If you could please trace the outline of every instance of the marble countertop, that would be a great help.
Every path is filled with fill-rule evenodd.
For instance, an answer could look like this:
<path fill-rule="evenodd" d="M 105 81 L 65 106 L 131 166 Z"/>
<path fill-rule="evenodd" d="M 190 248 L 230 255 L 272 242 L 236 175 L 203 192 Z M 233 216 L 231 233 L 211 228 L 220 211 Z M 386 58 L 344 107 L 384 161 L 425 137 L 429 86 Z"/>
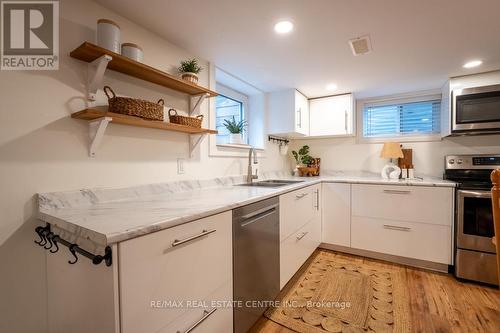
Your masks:
<path fill-rule="evenodd" d="M 136 186 L 127 188 L 87 189 L 75 191 L 38 194 L 39 202 L 39 219 L 49 223 L 65 233 L 62 237 L 70 240 L 83 239 L 89 241 L 98 248 L 219 213 L 320 182 L 338 182 L 411 186 L 425 186 L 454 187 L 456 183 L 428 177 L 422 179 L 395 181 L 381 179 L 378 175 L 366 173 L 355 173 L 331 172 L 325 171 L 321 177 L 300 178 L 303 182 L 275 188 L 263 187 L 233 186 L 244 182 L 244 177 L 229 177 L 203 181 L 188 181 Z M 282 173 L 266 174 L 263 179 L 277 178 L 284 179 L 298 179 Z"/>

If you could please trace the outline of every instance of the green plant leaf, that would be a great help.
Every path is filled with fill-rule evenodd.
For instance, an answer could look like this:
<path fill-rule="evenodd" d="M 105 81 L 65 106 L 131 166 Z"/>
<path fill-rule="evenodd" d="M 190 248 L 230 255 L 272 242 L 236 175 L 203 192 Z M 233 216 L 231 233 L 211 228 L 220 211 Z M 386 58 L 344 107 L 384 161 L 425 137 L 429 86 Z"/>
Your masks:
<path fill-rule="evenodd" d="M 234 116 L 233 115 L 232 119 L 225 119 L 223 123 L 223 127 L 224 125 L 228 131 L 232 134 L 239 134 L 244 132 L 246 125 L 247 127 L 247 122 L 244 120 L 236 121 Z"/>
<path fill-rule="evenodd" d="M 293 155 L 296 161 L 296 163 L 300 163 L 306 165 L 312 163 L 313 159 L 309 154 L 309 146 L 305 145 L 304 146 L 300 148 L 298 152 L 294 151 L 292 151 L 292 155 Z"/>
<path fill-rule="evenodd" d="M 198 64 L 198 63 L 197 59 L 193 58 L 194 59 L 190 59 L 183 61 L 181 61 L 181 64 L 179 68 L 178 67 L 179 72 L 184 73 L 188 72 L 198 74 L 202 69 Z"/>

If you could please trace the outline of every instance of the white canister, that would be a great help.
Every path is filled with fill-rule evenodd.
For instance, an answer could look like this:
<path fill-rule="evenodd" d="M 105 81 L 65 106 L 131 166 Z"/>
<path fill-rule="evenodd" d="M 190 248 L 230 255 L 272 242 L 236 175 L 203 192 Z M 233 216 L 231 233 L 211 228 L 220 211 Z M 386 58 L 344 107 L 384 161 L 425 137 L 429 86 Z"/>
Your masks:
<path fill-rule="evenodd" d="M 108 19 L 99 19 L 97 23 L 97 45 L 104 48 L 116 53 L 120 54 L 120 28 L 117 23 Z"/>
<path fill-rule="evenodd" d="M 414 179 L 415 177 L 414 170 L 413 168 L 409 168 L 408 171 L 408 179 Z"/>
<path fill-rule="evenodd" d="M 143 62 L 143 49 L 139 46 L 137 44 L 131 43 L 123 43 L 121 46 L 121 53 L 122 55 L 131 59 L 139 62 Z"/>
<path fill-rule="evenodd" d="M 403 179 L 407 179 L 408 177 L 408 169 L 406 168 L 402 168 L 401 171 L 401 178 Z"/>

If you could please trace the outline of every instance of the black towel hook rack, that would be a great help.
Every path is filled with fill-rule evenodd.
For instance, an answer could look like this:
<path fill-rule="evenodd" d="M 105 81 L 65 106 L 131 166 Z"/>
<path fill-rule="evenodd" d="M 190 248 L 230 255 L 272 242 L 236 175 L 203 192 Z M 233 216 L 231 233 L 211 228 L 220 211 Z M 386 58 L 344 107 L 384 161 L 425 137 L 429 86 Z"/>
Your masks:
<path fill-rule="evenodd" d="M 268 137 L 268 141 L 272 141 L 273 143 L 277 143 L 281 145 L 286 145 L 290 142 L 288 141 L 290 140 L 282 138 L 270 135 Z"/>
<path fill-rule="evenodd" d="M 72 243 L 62 238 L 58 235 L 51 231 L 51 226 L 48 222 L 45 227 L 39 226 L 35 228 L 35 232 L 36 232 L 40 239 L 33 241 L 38 245 L 49 251 L 51 253 L 55 253 L 59 251 L 59 243 L 67 247 L 73 256 L 73 260 L 68 260 L 68 264 L 75 264 L 78 260 L 78 254 L 90 259 L 94 265 L 98 265 L 104 261 L 107 266 L 111 266 L 112 262 L 112 250 L 110 246 L 106 246 L 104 255 L 97 255 L 87 251 L 80 247 L 76 243 Z"/>

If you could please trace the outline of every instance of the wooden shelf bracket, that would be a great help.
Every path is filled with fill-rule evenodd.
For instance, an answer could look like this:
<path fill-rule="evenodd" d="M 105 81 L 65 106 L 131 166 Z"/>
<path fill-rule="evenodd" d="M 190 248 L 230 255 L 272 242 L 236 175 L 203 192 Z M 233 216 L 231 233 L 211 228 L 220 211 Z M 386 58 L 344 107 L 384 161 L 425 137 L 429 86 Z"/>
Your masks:
<path fill-rule="evenodd" d="M 190 117 L 192 114 L 198 114 L 199 112 L 199 108 L 204 100 L 206 99 L 204 98 L 210 97 L 210 94 L 206 93 L 205 93 L 197 95 L 191 96 L 190 95 L 189 106 L 189 113 Z"/>
<path fill-rule="evenodd" d="M 89 146 L 89 157 L 95 157 L 96 151 L 99 146 L 101 142 L 105 132 L 108 125 L 113 119 L 110 117 L 101 117 L 103 118 L 98 118 L 89 122 L 89 137 L 90 141 Z"/>
<path fill-rule="evenodd" d="M 206 134 L 191 134 L 189 139 L 190 143 L 189 147 L 190 151 L 190 157 L 193 157 L 194 153 L 194 151 L 199 145 Z"/>
<path fill-rule="evenodd" d="M 109 63 L 112 59 L 112 57 L 108 55 L 102 55 L 87 65 L 87 98 L 90 102 L 94 102 L 96 98 L 97 89 L 102 86 L 105 71 Z"/>

